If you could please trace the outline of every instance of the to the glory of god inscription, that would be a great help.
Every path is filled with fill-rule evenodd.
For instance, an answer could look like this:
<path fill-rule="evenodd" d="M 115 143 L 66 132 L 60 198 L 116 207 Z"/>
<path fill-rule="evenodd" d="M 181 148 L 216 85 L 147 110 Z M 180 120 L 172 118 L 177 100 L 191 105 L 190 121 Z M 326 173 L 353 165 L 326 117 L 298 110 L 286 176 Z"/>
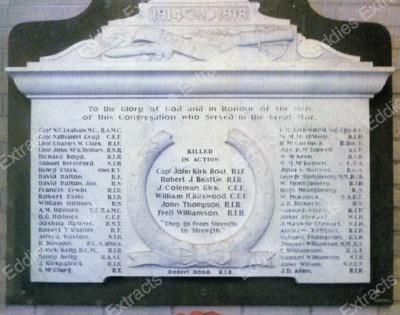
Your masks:
<path fill-rule="evenodd" d="M 322 108 L 319 100 L 271 100 L 247 99 L 245 104 L 239 99 L 229 99 L 229 105 L 223 105 L 227 100 L 195 99 L 164 100 L 154 108 L 152 100 L 140 100 L 139 106 L 130 100 L 120 100 L 110 108 L 109 100 L 84 101 L 93 104 L 59 104 L 48 100 L 34 115 L 32 128 L 37 136 L 38 145 L 32 158 L 33 202 L 38 211 L 31 219 L 34 227 L 31 244 L 44 250 L 38 253 L 38 261 L 32 268 L 32 278 L 37 281 L 102 281 L 111 275 L 214 276 L 236 276 L 240 277 L 289 275 L 301 282 L 346 282 L 351 276 L 357 281 L 369 281 L 368 201 L 369 181 L 368 127 L 364 124 L 369 112 L 362 102 L 353 102 L 351 110 L 342 111 L 336 100 L 325 100 Z M 99 268 L 99 273 L 90 272 L 93 260 Z M 335 266 L 335 272 L 325 273 L 327 266 Z"/>
<path fill-rule="evenodd" d="M 307 39 L 287 20 L 264 16 L 258 12 L 259 4 L 246 1 L 181 2 L 153 0 L 139 5 L 140 12 L 136 16 L 110 21 L 96 37 L 78 42 L 58 53 L 30 63 L 25 67 L 14 67 L 7 70 L 19 89 L 31 100 L 30 243 L 32 258 L 30 281 L 34 283 L 102 283 L 111 277 L 210 277 L 246 279 L 251 278 L 292 278 L 298 283 L 371 283 L 371 189 L 370 118 L 369 99 L 381 90 L 393 69 L 388 67 L 377 67 L 354 56 L 342 53 L 317 40 Z"/>

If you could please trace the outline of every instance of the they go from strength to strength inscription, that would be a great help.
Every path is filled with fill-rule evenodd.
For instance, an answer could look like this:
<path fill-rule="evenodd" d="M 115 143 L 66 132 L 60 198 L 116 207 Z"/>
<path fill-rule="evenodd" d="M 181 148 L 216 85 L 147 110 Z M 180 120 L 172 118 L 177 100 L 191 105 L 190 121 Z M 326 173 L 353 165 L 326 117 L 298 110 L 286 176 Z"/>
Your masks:
<path fill-rule="evenodd" d="M 110 22 L 96 38 L 83 41 L 54 56 L 44 57 L 24 68 L 7 68 L 19 89 L 32 99 L 31 212 L 31 251 L 36 258 L 31 269 L 31 279 L 35 282 L 102 282 L 108 277 L 119 276 L 210 277 L 294 277 L 298 283 L 370 282 L 370 221 L 369 98 L 380 91 L 393 69 L 376 67 L 353 56 L 343 54 L 322 43 L 304 38 L 289 21 L 262 16 L 258 11 L 259 4 L 245 1 L 203 3 L 194 1 L 153 1 L 141 5 L 138 16 Z"/>

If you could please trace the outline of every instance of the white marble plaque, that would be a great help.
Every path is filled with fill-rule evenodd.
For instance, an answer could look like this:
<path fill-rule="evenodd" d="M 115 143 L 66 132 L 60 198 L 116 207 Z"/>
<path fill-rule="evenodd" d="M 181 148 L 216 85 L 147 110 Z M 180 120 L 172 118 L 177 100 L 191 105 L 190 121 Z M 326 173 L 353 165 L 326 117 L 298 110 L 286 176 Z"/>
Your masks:
<path fill-rule="evenodd" d="M 96 37 L 80 42 L 53 56 L 48 56 L 23 68 L 7 68 L 19 89 L 32 100 L 31 191 L 31 251 L 34 257 L 30 280 L 36 282 L 102 282 L 108 277 L 162 276 L 171 277 L 290 277 L 301 283 L 368 283 L 370 279 L 370 220 L 369 99 L 381 90 L 393 69 L 377 67 L 356 57 L 341 53 L 322 43 L 307 39 L 289 21 L 263 16 L 258 12 L 259 4 L 246 1 L 154 1 L 140 4 L 140 12 L 137 16 L 109 22 Z"/>
<path fill-rule="evenodd" d="M 110 276 L 211 276 L 259 277 L 272 276 L 293 277 L 299 282 L 325 283 L 368 282 L 370 277 L 369 226 L 369 154 L 368 101 L 300 99 L 188 99 L 164 100 L 47 100 L 33 101 L 32 135 L 38 141 L 32 152 L 32 249 L 39 254 L 32 268 L 32 280 L 43 282 L 100 282 Z"/>

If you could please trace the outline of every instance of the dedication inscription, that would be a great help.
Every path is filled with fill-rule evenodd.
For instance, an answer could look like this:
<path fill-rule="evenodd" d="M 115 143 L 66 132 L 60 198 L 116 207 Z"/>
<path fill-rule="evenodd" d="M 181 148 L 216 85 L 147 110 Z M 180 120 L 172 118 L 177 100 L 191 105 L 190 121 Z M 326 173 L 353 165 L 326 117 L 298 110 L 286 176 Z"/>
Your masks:
<path fill-rule="evenodd" d="M 369 99 L 382 88 L 392 68 L 375 68 L 356 57 L 339 53 L 323 43 L 305 39 L 288 21 L 265 17 L 258 13 L 258 4 L 244 1 L 200 3 L 154 1 L 140 5 L 140 14 L 134 17 L 110 22 L 96 38 L 78 43 L 57 55 L 46 57 L 23 68 L 8 68 L 18 87 L 32 99 L 31 216 L 31 248 L 36 258 L 31 269 L 31 280 L 37 282 L 101 282 L 112 276 L 219 277 L 294 277 L 298 283 L 366 283 L 370 281 L 370 220 Z"/>
<path fill-rule="evenodd" d="M 33 279 L 39 281 L 103 281 L 105 277 L 114 275 L 211 276 L 293 276 L 300 282 L 337 281 L 369 281 L 369 180 L 368 127 L 365 120 L 368 116 L 368 108 L 361 102 L 352 102 L 351 109 L 344 110 L 337 100 L 324 100 L 326 106 L 320 106 L 320 99 L 287 100 L 229 99 L 229 105 L 223 105 L 226 101 L 203 99 L 194 104 L 192 100 L 165 100 L 155 107 L 153 100 L 119 100 L 118 104 L 110 104 L 109 100 L 90 101 L 91 105 L 68 102 L 68 107 L 51 100 L 35 107 L 32 130 L 39 140 L 33 155 L 32 206 L 38 210 L 32 215 L 33 231 L 32 246 L 40 249 L 37 262 L 33 267 Z M 98 273 L 91 272 L 95 262 Z M 327 273 L 327 267 L 335 270 Z"/>

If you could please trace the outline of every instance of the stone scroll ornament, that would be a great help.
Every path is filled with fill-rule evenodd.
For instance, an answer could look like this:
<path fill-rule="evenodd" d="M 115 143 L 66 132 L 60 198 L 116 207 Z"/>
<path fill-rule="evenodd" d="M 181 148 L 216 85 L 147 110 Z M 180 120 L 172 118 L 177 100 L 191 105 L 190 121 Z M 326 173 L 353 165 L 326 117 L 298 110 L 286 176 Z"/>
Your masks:
<path fill-rule="evenodd" d="M 236 47 L 252 47 L 260 49 L 273 60 L 278 58 L 285 54 L 289 42 L 293 40 L 294 36 L 292 30 L 277 27 L 259 26 L 255 26 L 253 30 L 245 31 L 230 30 L 225 31 L 201 32 L 194 33 L 198 39 L 206 38 L 206 41 L 196 40 L 191 37 L 184 37 L 165 30 L 153 27 L 144 27 L 139 29 L 134 35 L 123 41 L 117 41 L 117 33 L 105 38 L 108 49 L 104 51 L 104 55 L 111 58 L 138 57 L 143 57 L 149 59 L 154 58 L 158 60 L 169 59 L 175 53 L 194 59 L 201 60 L 207 60 Z"/>
<path fill-rule="evenodd" d="M 83 59 L 92 62 L 104 61 L 116 63 L 126 61 L 137 63 L 158 61 L 172 64 L 177 63 L 211 62 L 233 64 L 237 63 L 242 64 L 245 60 L 261 64 L 274 61 L 296 61 L 325 60 L 345 62 L 359 62 L 360 58 L 341 53 L 321 42 L 306 38 L 297 32 L 296 26 L 290 25 L 290 21 L 263 16 L 259 12 L 259 4 L 245 0 L 225 1 L 211 0 L 207 2 L 189 0 L 177 1 L 153 0 L 149 2 L 139 4 L 139 13 L 131 17 L 114 20 L 103 26 L 95 37 L 81 41 L 61 52 L 51 56 L 42 57 L 40 62 L 69 62 Z"/>
<path fill-rule="evenodd" d="M 63 54 L 68 54 L 76 49 L 81 57 L 87 59 L 93 59 L 103 56 L 110 58 L 126 58 L 131 57 L 146 61 L 150 61 L 154 60 L 161 61 L 169 60 L 175 54 L 186 57 L 193 60 L 208 60 L 232 49 L 241 47 L 256 48 L 261 51 L 272 61 L 278 59 L 286 53 L 288 45 L 294 38 L 294 34 L 291 29 L 273 26 L 265 26 L 257 25 L 250 30 L 244 31 L 240 31 L 236 29 L 224 29 L 195 31 L 186 36 L 182 36 L 170 31 L 159 28 L 149 26 L 140 28 L 134 33 L 130 34 L 114 29 L 104 29 L 103 33 L 92 39 L 80 42 L 66 50 Z"/>
<path fill-rule="evenodd" d="M 231 129 L 225 143 L 236 149 L 245 159 L 249 164 L 255 178 L 256 190 L 253 209 L 249 217 L 240 230 L 224 240 L 209 244 L 193 244 L 187 241 L 180 240 L 166 233 L 157 223 L 150 212 L 146 196 L 146 184 L 149 173 L 154 163 L 163 152 L 174 143 L 172 135 L 164 131 L 159 132 L 143 147 L 133 163 L 133 169 L 137 170 L 130 177 L 129 194 L 130 216 L 136 232 L 151 251 L 128 253 L 131 260 L 131 268 L 146 265 L 154 265 L 179 268 L 190 267 L 242 267 L 253 266 L 274 267 L 273 258 L 277 253 L 273 252 L 251 251 L 265 233 L 272 217 L 274 206 L 274 186 L 271 172 L 264 156 L 254 141 L 237 129 Z"/>

